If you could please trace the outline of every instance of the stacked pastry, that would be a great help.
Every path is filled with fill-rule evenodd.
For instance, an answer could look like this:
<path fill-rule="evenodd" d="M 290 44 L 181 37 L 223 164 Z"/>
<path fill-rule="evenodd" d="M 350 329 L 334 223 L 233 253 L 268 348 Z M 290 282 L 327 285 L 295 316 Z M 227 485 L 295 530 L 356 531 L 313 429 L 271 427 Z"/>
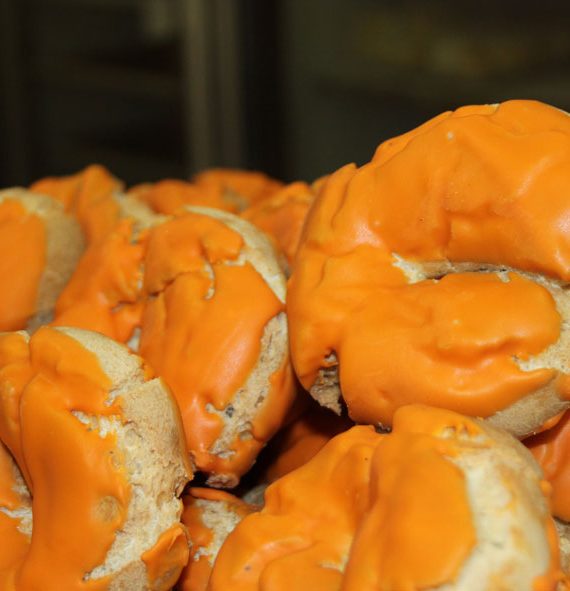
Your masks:
<path fill-rule="evenodd" d="M 258 172 L 208 170 L 189 181 L 169 180 L 128 188 L 98 165 L 70 177 L 42 179 L 27 189 L 11 189 L 0 193 L 0 394 L 0 591 L 121 590 L 423 590 L 558 590 L 564 588 L 570 535 L 566 483 L 570 478 L 566 409 L 570 407 L 570 304 L 566 287 L 570 278 L 570 117 L 557 109 L 532 101 L 512 101 L 499 105 L 468 107 L 440 115 L 417 129 L 381 144 L 369 164 L 349 165 L 313 183 L 282 184 Z"/>

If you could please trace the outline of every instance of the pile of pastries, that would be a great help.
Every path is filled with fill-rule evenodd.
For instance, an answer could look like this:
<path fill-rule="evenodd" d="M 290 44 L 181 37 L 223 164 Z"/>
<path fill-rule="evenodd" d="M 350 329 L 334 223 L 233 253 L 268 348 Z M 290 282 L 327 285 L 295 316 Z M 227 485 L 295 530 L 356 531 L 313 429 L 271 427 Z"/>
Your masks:
<path fill-rule="evenodd" d="M 258 172 L 212 169 L 187 180 L 168 180 L 128 187 L 99 164 L 71 176 L 40 179 L 29 187 L 0 190 L 0 591 L 505 591 L 561 591 L 568 588 L 570 549 L 570 115 L 540 102 L 518 100 L 445 112 L 408 133 L 381 143 L 367 165 L 349 164 L 316 181 L 284 184 Z"/>

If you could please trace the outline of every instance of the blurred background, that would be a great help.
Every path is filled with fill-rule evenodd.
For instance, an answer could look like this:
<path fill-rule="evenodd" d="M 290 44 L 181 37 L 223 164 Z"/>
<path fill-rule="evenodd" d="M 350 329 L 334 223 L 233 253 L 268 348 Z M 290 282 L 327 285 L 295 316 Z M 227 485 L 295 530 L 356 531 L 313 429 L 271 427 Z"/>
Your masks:
<path fill-rule="evenodd" d="M 490 103 L 512 98 L 538 98 L 570 111 L 570 2 L 523 0 L 465 2 L 449 0 L 53 0 L 0 0 L 0 180 L 2 185 L 25 184 L 41 176 L 72 173 L 94 161 L 105 165 L 130 184 L 170 177 L 184 178 L 205 167 L 224 166 L 259 169 L 283 180 L 311 180 L 348 162 L 365 163 L 381 140 L 403 132 L 441 111 L 469 103 Z"/>

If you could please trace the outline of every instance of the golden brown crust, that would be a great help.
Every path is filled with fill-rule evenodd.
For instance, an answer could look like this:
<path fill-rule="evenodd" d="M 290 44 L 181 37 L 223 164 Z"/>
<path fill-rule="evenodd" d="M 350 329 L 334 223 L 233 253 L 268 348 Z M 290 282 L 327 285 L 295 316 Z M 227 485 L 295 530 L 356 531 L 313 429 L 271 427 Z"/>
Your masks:
<path fill-rule="evenodd" d="M 522 590 L 554 589 L 558 577 L 556 551 L 549 530 L 551 523 L 540 470 L 527 450 L 516 439 L 484 422 L 447 411 L 416 405 L 397 410 L 392 435 L 378 435 L 369 427 L 355 427 L 335 437 L 308 463 L 278 480 L 267 489 L 265 508 L 243 520 L 229 536 L 219 552 L 210 581 L 210 589 L 224 591 L 231 584 L 253 591 L 288 574 L 288 588 L 298 590 L 319 586 L 352 590 L 367 588 L 422 589 L 433 591 Z M 425 556 L 446 561 L 446 574 L 435 574 Z M 450 522 L 434 529 L 433 514 L 448 515 Z M 441 479 L 426 480 L 426 462 Z M 458 546 L 445 548 L 446 535 L 454 536 Z M 458 502 L 465 503 L 467 514 L 459 520 Z M 413 553 L 419 539 L 426 553 Z M 442 502 L 443 482 L 450 495 Z M 404 522 L 416 510 L 414 522 Z M 460 555 L 456 551 L 465 543 Z"/>

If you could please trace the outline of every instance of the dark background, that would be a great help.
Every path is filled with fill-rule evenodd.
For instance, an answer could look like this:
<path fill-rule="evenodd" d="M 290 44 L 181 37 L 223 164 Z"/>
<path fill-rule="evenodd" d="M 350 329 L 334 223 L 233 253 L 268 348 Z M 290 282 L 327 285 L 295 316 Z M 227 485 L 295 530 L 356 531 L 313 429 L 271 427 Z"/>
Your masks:
<path fill-rule="evenodd" d="M 376 0 L 0 0 L 0 180 L 3 185 L 26 185 L 38 177 L 71 173 L 94 161 L 105 165 L 130 184 L 167 177 L 186 177 L 205 167 L 226 166 L 260 169 L 283 180 L 311 180 L 349 161 L 366 162 L 380 141 L 407 130 L 439 112 L 468 103 L 492 103 L 511 98 L 536 98 L 570 111 L 570 2 L 539 1 Z"/>

